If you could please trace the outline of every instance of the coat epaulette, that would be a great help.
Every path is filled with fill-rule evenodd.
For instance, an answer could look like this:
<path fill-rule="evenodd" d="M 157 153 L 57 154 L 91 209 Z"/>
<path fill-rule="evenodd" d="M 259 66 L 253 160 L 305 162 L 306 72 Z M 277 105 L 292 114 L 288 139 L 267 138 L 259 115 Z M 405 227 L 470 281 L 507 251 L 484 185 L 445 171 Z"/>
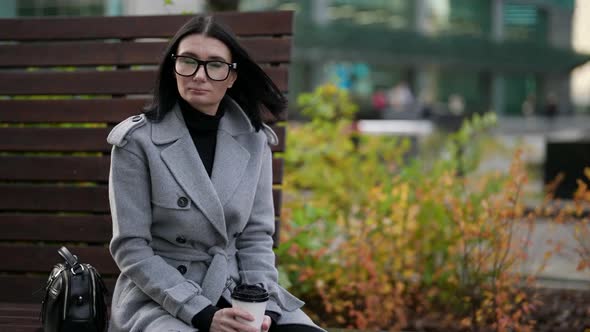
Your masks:
<path fill-rule="evenodd" d="M 107 138 L 108 143 L 119 147 L 123 147 L 127 142 L 126 137 L 132 132 L 136 129 L 146 124 L 146 119 L 144 114 L 140 114 L 128 118 L 117 125 L 112 129 Z"/>
<path fill-rule="evenodd" d="M 267 137 L 268 144 L 271 145 L 275 146 L 279 144 L 279 140 L 278 137 L 271 127 L 263 123 L 263 130 Z"/>

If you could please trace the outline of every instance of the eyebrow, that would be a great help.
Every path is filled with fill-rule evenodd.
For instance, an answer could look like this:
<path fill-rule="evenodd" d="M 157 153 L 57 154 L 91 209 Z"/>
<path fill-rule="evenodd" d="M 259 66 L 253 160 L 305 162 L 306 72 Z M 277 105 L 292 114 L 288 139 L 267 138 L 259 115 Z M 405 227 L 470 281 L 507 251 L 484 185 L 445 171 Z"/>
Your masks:
<path fill-rule="evenodd" d="M 208 60 L 217 60 L 225 62 L 231 62 L 220 56 L 211 56 L 206 59 Z M 191 52 L 182 52 L 182 53 L 178 55 L 185 56 L 190 56 L 195 58 L 201 60 L 197 55 Z"/>

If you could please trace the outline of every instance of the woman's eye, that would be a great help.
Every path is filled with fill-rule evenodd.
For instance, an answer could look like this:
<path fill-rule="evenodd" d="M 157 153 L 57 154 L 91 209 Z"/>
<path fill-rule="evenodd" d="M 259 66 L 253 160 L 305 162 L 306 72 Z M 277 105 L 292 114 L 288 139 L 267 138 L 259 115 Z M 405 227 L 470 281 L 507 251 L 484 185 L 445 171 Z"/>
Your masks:
<path fill-rule="evenodd" d="M 223 67 L 224 63 L 220 62 L 211 62 L 210 61 L 209 66 L 214 69 L 218 69 Z"/>
<path fill-rule="evenodd" d="M 197 63 L 195 60 L 188 58 L 182 58 L 181 61 L 184 64 L 188 64 L 193 65 Z"/>

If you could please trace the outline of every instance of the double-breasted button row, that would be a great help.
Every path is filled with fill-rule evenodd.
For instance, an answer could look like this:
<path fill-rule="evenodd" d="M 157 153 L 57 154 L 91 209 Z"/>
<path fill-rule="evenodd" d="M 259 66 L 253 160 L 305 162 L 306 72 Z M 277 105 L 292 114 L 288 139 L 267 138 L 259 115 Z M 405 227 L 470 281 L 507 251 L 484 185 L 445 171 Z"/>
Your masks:
<path fill-rule="evenodd" d="M 187 198 L 183 196 L 183 197 L 178 198 L 177 203 L 178 206 L 183 208 L 187 206 L 189 202 L 188 198 Z"/>
<path fill-rule="evenodd" d="M 180 273 L 184 275 L 187 271 L 187 267 L 184 265 L 179 265 L 177 268 L 177 269 Z"/>

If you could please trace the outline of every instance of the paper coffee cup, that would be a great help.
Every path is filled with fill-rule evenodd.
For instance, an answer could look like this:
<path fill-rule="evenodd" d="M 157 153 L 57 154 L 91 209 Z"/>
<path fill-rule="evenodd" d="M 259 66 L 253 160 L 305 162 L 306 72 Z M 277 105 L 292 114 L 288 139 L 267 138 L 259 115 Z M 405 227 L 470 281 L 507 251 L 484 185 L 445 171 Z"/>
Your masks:
<path fill-rule="evenodd" d="M 263 321 L 269 296 L 268 292 L 262 287 L 258 285 L 245 285 L 243 284 L 236 287 L 232 293 L 231 297 L 232 299 L 232 307 L 241 309 L 250 313 L 255 319 L 254 321 L 248 321 L 238 318 L 241 321 L 253 327 L 260 329 Z"/>

